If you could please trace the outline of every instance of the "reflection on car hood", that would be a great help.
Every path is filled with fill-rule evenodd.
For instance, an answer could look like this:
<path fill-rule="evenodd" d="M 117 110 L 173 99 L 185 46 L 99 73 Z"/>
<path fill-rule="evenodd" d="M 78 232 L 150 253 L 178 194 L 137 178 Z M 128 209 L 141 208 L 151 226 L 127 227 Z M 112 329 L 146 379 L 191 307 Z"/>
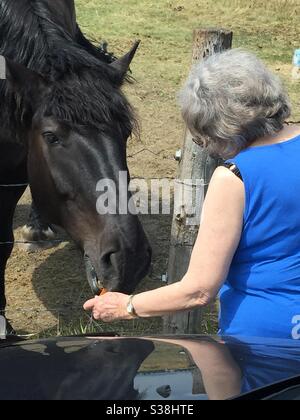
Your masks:
<path fill-rule="evenodd" d="M 148 338 L 84 337 L 60 338 L 12 343 L 0 342 L 0 369 L 1 375 L 0 400 L 178 400 L 224 399 L 240 395 L 280 381 L 300 375 L 300 342 L 289 340 L 268 340 L 224 337 L 220 338 L 192 336 L 176 337 L 172 336 Z"/>

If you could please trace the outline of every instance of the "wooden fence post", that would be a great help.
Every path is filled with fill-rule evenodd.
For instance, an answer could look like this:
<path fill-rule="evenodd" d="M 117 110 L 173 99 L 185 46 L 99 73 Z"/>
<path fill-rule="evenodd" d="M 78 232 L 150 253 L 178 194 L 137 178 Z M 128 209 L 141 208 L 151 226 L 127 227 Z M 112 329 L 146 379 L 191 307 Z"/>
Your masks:
<path fill-rule="evenodd" d="M 186 213 L 183 207 L 180 212 L 175 210 L 171 236 L 171 244 L 169 257 L 168 278 L 169 284 L 179 281 L 183 278 L 187 271 L 193 248 L 198 234 L 200 219 L 195 225 L 187 223 Z M 186 180 L 191 180 L 187 193 L 189 197 L 185 196 L 185 202 L 191 203 L 194 202 L 199 186 L 196 181 L 202 180 L 205 186 L 209 183 L 212 175 L 219 163 L 217 160 L 210 158 L 205 150 L 194 144 L 192 137 L 188 129 L 186 129 L 183 148 L 178 177 L 179 183 L 185 184 Z M 229 31 L 216 29 L 194 30 L 193 57 L 193 64 L 211 55 L 232 48 L 233 33 Z M 193 311 L 167 316 L 164 321 L 164 329 L 166 334 L 197 334 L 201 333 L 202 310 L 198 309 Z"/>

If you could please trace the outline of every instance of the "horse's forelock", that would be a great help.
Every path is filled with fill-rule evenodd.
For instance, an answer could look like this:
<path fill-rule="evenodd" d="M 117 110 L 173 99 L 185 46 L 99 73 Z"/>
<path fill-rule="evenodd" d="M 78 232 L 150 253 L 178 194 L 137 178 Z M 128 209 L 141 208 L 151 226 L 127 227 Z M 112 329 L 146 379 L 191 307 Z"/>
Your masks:
<path fill-rule="evenodd" d="M 137 122 L 132 108 L 126 98 L 120 90 L 118 86 L 112 84 L 111 79 L 97 69 L 86 68 L 77 73 L 66 75 L 63 79 L 53 83 L 51 87 L 50 92 L 43 100 L 42 111 L 43 115 L 47 117 L 52 117 L 60 121 L 81 126 L 91 126 L 101 131 L 105 127 L 112 127 L 118 125 L 123 132 L 129 134 L 138 130 Z"/>

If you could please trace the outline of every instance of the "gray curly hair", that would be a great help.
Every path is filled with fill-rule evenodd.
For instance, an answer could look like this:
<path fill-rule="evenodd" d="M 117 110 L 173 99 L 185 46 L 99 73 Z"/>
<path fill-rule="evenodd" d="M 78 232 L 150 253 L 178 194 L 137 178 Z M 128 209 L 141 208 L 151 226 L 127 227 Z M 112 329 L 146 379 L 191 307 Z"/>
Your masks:
<path fill-rule="evenodd" d="M 283 128 L 285 120 L 291 115 L 291 107 L 289 98 L 280 79 L 269 71 L 263 63 L 254 54 L 238 49 L 233 49 L 210 57 L 194 66 L 184 88 L 179 94 L 179 100 L 182 110 L 183 117 L 196 141 L 206 147 L 211 155 L 226 159 L 234 156 L 260 138 L 277 133 Z"/>

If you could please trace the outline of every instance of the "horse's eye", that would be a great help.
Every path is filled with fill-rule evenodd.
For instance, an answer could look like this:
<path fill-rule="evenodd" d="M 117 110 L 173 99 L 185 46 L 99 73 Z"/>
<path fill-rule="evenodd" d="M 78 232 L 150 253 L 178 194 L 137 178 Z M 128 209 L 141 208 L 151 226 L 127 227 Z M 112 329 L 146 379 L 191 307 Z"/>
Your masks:
<path fill-rule="evenodd" d="M 60 144 L 60 139 L 54 133 L 50 132 L 45 132 L 44 134 L 43 132 L 43 137 L 47 142 L 50 145 L 56 145 Z"/>

